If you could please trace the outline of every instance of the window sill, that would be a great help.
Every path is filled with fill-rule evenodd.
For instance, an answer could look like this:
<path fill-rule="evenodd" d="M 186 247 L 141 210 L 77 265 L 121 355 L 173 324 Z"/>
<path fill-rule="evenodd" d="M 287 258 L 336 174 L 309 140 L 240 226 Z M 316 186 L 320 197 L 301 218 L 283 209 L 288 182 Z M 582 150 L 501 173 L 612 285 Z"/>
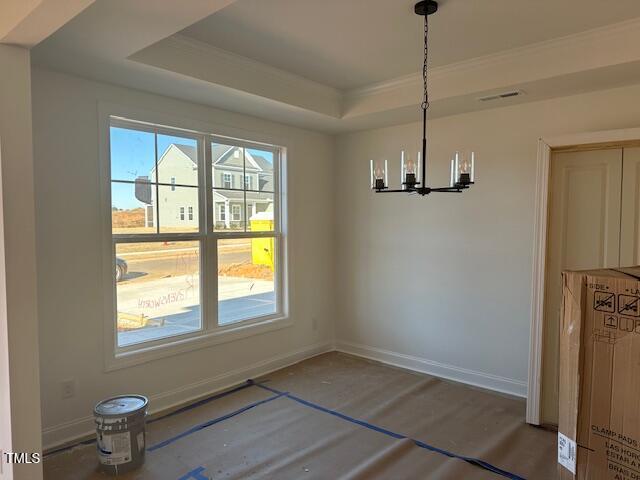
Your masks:
<path fill-rule="evenodd" d="M 212 331 L 202 332 L 188 337 L 168 339 L 163 343 L 150 346 L 140 345 L 137 349 L 124 351 L 108 356 L 105 360 L 105 372 L 113 371 L 137 365 L 159 359 L 215 345 L 226 343 L 292 326 L 293 322 L 289 317 L 269 317 L 249 322 L 241 322 L 220 327 Z"/>

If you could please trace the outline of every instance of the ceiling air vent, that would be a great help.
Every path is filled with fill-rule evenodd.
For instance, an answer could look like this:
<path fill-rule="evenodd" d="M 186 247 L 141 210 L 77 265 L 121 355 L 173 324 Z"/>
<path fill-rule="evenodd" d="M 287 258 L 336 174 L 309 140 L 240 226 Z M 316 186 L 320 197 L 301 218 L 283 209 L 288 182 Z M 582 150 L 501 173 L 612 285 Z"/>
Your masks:
<path fill-rule="evenodd" d="M 513 91 L 508 91 L 496 94 L 478 98 L 478 101 L 485 102 L 503 99 L 519 96 L 525 93 L 521 90 L 511 90 Z"/>

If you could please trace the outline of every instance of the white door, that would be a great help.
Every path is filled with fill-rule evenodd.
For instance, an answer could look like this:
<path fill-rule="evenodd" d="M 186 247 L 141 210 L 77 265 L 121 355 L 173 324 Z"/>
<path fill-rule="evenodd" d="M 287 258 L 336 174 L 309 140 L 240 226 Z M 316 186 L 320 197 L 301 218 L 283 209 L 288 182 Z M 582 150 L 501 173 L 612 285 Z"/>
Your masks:
<path fill-rule="evenodd" d="M 558 425 L 558 415 L 559 318 L 562 294 L 561 271 L 567 269 L 588 269 L 620 266 L 621 199 L 623 156 L 622 149 L 558 153 L 551 154 L 551 168 L 545 288 L 545 298 L 542 364 L 542 399 L 541 420 L 543 424 Z M 635 219 L 640 210 L 636 204 Z"/>
<path fill-rule="evenodd" d="M 621 217 L 620 266 L 635 266 L 640 264 L 640 240 L 639 236 L 640 226 L 640 148 L 625 148 L 623 152 L 622 212 Z"/>

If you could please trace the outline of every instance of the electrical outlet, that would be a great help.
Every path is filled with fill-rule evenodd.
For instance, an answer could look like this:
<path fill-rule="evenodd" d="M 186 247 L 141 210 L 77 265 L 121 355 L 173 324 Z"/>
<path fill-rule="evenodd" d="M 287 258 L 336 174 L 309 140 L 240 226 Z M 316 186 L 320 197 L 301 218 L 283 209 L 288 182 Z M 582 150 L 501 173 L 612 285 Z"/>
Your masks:
<path fill-rule="evenodd" d="M 68 379 L 61 382 L 61 393 L 63 399 L 74 397 L 76 392 L 76 379 Z"/>

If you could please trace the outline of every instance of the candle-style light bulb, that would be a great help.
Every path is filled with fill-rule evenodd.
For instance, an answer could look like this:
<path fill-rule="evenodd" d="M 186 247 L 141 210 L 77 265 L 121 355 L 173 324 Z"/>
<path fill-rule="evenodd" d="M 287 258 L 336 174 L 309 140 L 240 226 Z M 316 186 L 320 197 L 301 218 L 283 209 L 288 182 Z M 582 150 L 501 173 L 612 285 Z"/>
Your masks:
<path fill-rule="evenodd" d="M 406 189 L 413 189 L 417 183 L 416 174 L 416 164 L 413 159 L 409 158 L 405 164 L 404 167 L 405 172 L 403 182 Z"/>
<path fill-rule="evenodd" d="M 459 153 L 461 152 L 456 152 L 456 183 L 463 185 L 467 185 L 471 183 L 471 154 L 468 152 Z"/>
<path fill-rule="evenodd" d="M 471 164 L 469 156 L 470 155 L 464 154 L 461 157 L 459 164 L 459 173 L 464 174 L 462 173 L 470 174 L 471 168 Z"/>
<path fill-rule="evenodd" d="M 372 173 L 374 179 L 372 188 L 376 190 L 381 190 L 386 188 L 387 184 L 387 173 L 386 171 L 387 167 L 387 163 L 385 159 L 385 166 L 383 170 L 382 166 L 377 161 L 375 164 L 375 169 L 373 165 L 373 161 L 371 161 Z"/>
<path fill-rule="evenodd" d="M 406 164 L 406 173 L 409 174 L 415 174 L 416 172 L 416 164 L 410 157 Z"/>

